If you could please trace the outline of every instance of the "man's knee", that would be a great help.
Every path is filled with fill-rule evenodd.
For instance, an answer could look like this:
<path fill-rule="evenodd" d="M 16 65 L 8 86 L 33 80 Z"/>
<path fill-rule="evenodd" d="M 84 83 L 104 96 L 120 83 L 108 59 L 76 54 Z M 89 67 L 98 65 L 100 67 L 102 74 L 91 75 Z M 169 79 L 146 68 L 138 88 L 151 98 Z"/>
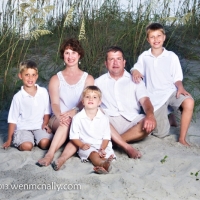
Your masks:
<path fill-rule="evenodd" d="M 184 100 L 181 105 L 183 111 L 184 110 L 188 110 L 193 111 L 194 105 L 194 99 L 192 98 L 188 98 Z"/>

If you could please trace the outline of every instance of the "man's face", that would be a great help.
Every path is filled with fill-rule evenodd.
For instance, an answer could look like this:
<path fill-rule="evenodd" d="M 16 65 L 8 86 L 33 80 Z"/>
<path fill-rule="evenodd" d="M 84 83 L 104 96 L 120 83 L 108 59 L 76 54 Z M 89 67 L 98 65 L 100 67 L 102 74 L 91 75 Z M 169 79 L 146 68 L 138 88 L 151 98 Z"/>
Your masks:
<path fill-rule="evenodd" d="M 116 78 L 118 78 L 122 76 L 124 72 L 124 69 L 126 61 L 125 61 L 121 52 L 119 51 L 113 52 L 115 51 L 112 51 L 107 53 L 107 61 L 105 61 L 105 65 L 109 72 L 111 76 L 111 77 Z"/>

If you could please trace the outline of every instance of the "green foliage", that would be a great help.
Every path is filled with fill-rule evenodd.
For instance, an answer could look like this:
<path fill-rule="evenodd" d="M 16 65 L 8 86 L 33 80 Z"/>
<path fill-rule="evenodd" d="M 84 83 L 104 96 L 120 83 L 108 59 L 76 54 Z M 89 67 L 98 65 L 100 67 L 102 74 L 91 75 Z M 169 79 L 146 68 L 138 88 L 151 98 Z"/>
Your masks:
<path fill-rule="evenodd" d="M 200 170 L 195 173 L 191 172 L 190 175 L 194 175 L 197 182 L 199 179 L 198 177 Z"/>
<path fill-rule="evenodd" d="M 161 0 L 147 1 L 142 4 L 139 0 L 136 8 L 132 6 L 132 0 L 125 9 L 121 8 L 118 0 L 105 0 L 102 5 L 97 1 L 90 0 L 80 1 L 74 1 L 54 0 L 52 5 L 46 0 L 18 0 L 17 3 L 13 0 L 8 0 L 6 5 L 1 2 L 3 10 L 0 16 L 0 106 L 0 110 L 9 105 L 13 95 L 19 88 L 21 83 L 17 77 L 19 63 L 25 59 L 33 59 L 39 64 L 39 83 L 47 87 L 50 77 L 58 71 L 63 68 L 63 62 L 59 57 L 59 48 L 63 39 L 73 37 L 80 40 L 85 50 L 85 55 L 81 62 L 80 68 L 95 76 L 95 78 L 106 71 L 104 64 L 105 49 L 109 46 L 114 45 L 118 45 L 122 47 L 125 53 L 126 59 L 126 69 L 129 70 L 137 60 L 140 53 L 149 48 L 145 34 L 145 27 L 151 22 L 160 22 L 165 26 L 167 37 L 165 44 L 166 48 L 173 51 L 178 54 L 180 58 L 193 59 L 199 59 L 196 49 L 200 36 L 200 9 L 195 0 L 180 0 L 178 9 L 173 12 L 173 18 L 171 14 L 170 0 L 159 1 Z M 200 99 L 197 95 L 199 91 L 197 84 L 199 85 L 199 76 L 192 71 L 183 64 L 184 74 L 188 75 L 184 81 L 189 91 L 195 97 L 195 112 L 199 112 Z M 192 44 L 195 40 L 196 44 Z"/>
<path fill-rule="evenodd" d="M 164 156 L 164 158 L 160 160 L 160 161 L 163 165 L 164 161 L 165 163 L 168 156 Z"/>

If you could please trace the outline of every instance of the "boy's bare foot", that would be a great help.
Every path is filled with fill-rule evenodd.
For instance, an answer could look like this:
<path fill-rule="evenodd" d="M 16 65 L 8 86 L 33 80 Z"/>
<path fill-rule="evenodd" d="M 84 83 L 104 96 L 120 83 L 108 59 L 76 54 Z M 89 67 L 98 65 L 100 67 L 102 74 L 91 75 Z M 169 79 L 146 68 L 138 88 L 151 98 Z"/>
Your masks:
<path fill-rule="evenodd" d="M 93 168 L 96 173 L 101 174 L 107 174 L 112 169 L 111 164 L 112 161 L 114 157 L 114 155 L 111 155 L 109 158 L 104 161 L 103 160 L 102 166 L 97 166 Z"/>
<path fill-rule="evenodd" d="M 190 144 L 189 144 L 184 140 L 179 139 L 179 143 L 180 143 L 185 146 L 190 147 Z"/>
<path fill-rule="evenodd" d="M 141 158 L 142 154 L 137 150 L 132 147 L 132 146 L 128 144 L 127 148 L 126 149 L 126 153 L 128 154 L 129 158 L 135 158 L 133 159 Z"/>
<path fill-rule="evenodd" d="M 57 171 L 62 167 L 66 160 L 63 158 L 61 157 L 59 158 L 55 161 L 52 163 L 52 166 L 55 171 Z"/>
<path fill-rule="evenodd" d="M 37 164 L 41 166 L 46 166 L 50 165 L 51 161 L 52 163 L 53 157 L 54 156 L 46 155 L 45 156 L 45 157 L 39 160 L 38 160 Z"/>

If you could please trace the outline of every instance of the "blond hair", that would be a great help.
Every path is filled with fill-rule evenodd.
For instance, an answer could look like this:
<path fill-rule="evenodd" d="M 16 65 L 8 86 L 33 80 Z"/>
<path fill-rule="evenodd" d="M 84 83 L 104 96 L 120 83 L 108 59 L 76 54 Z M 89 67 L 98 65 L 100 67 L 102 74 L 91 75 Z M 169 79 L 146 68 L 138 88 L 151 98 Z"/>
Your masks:
<path fill-rule="evenodd" d="M 19 66 L 19 73 L 23 73 L 24 70 L 29 69 L 34 69 L 38 74 L 38 70 L 37 65 L 34 61 L 30 60 L 25 60 L 27 61 L 22 61 Z"/>
<path fill-rule="evenodd" d="M 146 37 L 148 37 L 149 33 L 152 31 L 160 30 L 165 36 L 165 31 L 163 26 L 159 23 L 152 23 L 150 24 L 146 27 Z"/>
<path fill-rule="evenodd" d="M 82 95 L 82 99 L 86 94 L 87 92 L 91 91 L 97 93 L 100 99 L 101 99 L 102 95 L 102 93 L 100 89 L 96 86 L 88 86 L 83 90 Z"/>

